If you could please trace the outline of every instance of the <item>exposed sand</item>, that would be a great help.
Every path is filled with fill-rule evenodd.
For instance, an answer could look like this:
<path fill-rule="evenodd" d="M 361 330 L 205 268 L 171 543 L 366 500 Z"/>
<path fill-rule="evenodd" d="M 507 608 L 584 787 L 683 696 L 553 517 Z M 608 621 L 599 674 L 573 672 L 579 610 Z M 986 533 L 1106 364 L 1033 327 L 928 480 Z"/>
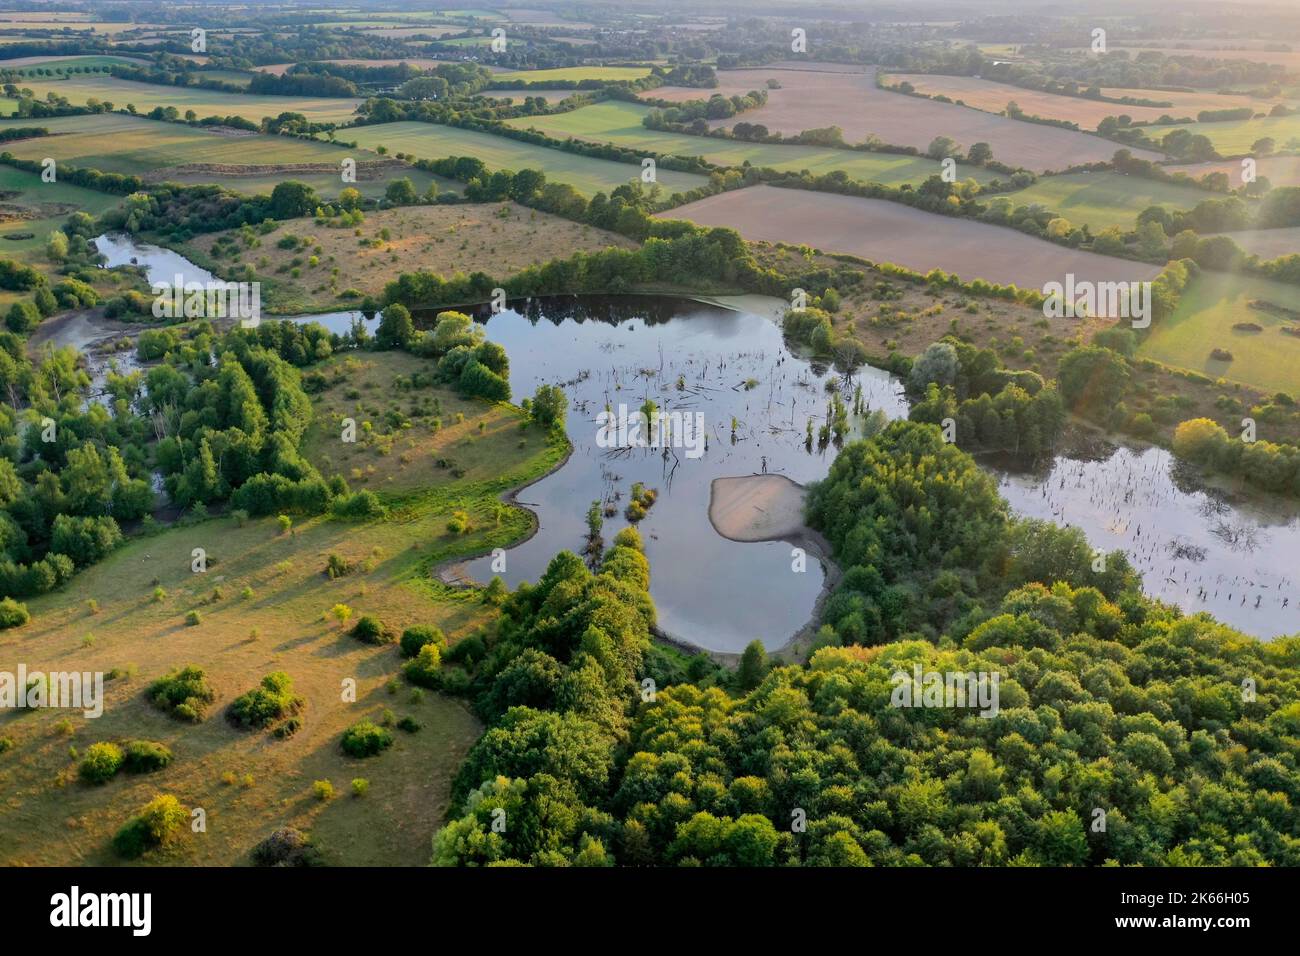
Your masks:
<path fill-rule="evenodd" d="M 729 539 L 744 542 L 754 542 L 800 538 L 813 533 L 803 522 L 805 488 L 784 476 L 772 474 L 761 475 L 716 478 L 711 484 L 709 519 L 719 534 Z"/>

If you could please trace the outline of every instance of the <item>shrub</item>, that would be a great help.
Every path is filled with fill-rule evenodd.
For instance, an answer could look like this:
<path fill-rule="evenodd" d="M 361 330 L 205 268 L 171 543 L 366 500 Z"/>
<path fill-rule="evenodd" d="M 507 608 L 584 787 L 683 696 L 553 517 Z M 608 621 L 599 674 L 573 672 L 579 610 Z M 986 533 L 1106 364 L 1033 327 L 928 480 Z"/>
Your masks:
<path fill-rule="evenodd" d="M 358 619 L 351 632 L 353 636 L 365 643 L 375 645 L 387 643 L 393 639 L 392 635 L 378 619 L 369 615 L 365 615 Z"/>
<path fill-rule="evenodd" d="M 303 705 L 303 697 L 293 694 L 293 683 L 286 673 L 277 671 L 264 676 L 259 687 L 249 691 L 233 700 L 226 714 L 233 724 L 243 727 L 263 728 L 273 723 L 297 713 Z"/>
<path fill-rule="evenodd" d="M 354 778 L 351 782 L 351 786 L 354 797 L 364 796 L 368 791 L 370 785 L 368 780 L 364 778 Z"/>
<path fill-rule="evenodd" d="M 215 699 L 215 694 L 207 682 L 204 669 L 190 664 L 154 682 L 148 689 L 148 696 L 154 705 L 178 718 L 196 722 L 202 719 L 207 706 Z"/>
<path fill-rule="evenodd" d="M 125 746 L 124 768 L 130 773 L 144 773 L 158 771 L 169 765 L 173 756 L 170 750 L 161 743 L 147 740 L 131 740 Z"/>
<path fill-rule="evenodd" d="M 97 742 L 89 747 L 79 769 L 80 777 L 90 784 L 103 784 L 108 782 L 123 765 L 124 757 L 122 749 L 113 743 Z"/>
<path fill-rule="evenodd" d="M 438 644 L 430 643 L 422 646 L 413 659 L 406 664 L 403 669 L 408 680 L 417 685 L 437 689 L 439 685 L 439 674 L 441 667 L 441 651 Z"/>
<path fill-rule="evenodd" d="M 186 626 L 198 626 L 202 621 L 201 613 L 196 609 L 188 612 L 185 619 Z"/>
<path fill-rule="evenodd" d="M 422 725 L 412 717 L 405 716 L 396 723 L 397 728 L 408 733 L 415 733 L 422 729 Z"/>
<path fill-rule="evenodd" d="M 276 830 L 252 849 L 250 856 L 254 865 L 261 867 L 303 867 L 320 865 L 320 854 L 307 835 L 292 827 L 285 827 Z"/>
<path fill-rule="evenodd" d="M 401 654 L 405 657 L 414 657 L 425 644 L 444 643 L 444 635 L 437 627 L 418 625 L 407 629 L 402 633 L 400 641 Z"/>
<path fill-rule="evenodd" d="M 313 782 L 313 793 L 318 799 L 323 801 L 331 799 L 334 794 L 334 789 L 331 782 L 327 780 L 317 780 Z"/>
<path fill-rule="evenodd" d="M 188 813 L 175 797 L 170 795 L 157 795 L 120 829 L 113 839 L 113 847 L 116 853 L 126 859 L 134 859 L 154 848 L 169 845 L 180 834 Z"/>
<path fill-rule="evenodd" d="M 362 758 L 376 755 L 393 744 L 393 737 L 391 732 L 369 721 L 363 720 L 350 727 L 344 732 L 341 743 L 343 751 L 353 757 Z"/>
<path fill-rule="evenodd" d="M 31 619 L 26 605 L 7 597 L 0 601 L 0 630 L 8 629 L 26 624 Z"/>

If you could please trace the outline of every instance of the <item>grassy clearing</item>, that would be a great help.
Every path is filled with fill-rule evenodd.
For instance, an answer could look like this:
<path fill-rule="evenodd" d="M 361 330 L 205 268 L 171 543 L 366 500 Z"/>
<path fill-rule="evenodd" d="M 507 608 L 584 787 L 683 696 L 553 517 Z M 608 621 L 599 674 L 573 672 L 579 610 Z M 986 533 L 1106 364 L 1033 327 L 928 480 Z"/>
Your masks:
<path fill-rule="evenodd" d="M 611 246 L 634 248 L 635 243 L 619 235 L 510 203 L 487 203 L 469 205 L 415 206 L 370 213 L 358 230 L 319 226 L 307 219 L 284 224 L 261 238 L 259 247 L 243 250 L 240 260 L 212 259 L 212 250 L 225 234 L 203 235 L 188 243 L 184 253 L 225 273 L 240 261 L 252 265 L 263 284 L 266 308 L 284 314 L 356 307 L 356 298 L 341 295 L 348 290 L 374 295 L 414 264 L 447 277 L 479 271 L 503 278 L 530 265 Z M 282 249 L 277 245 L 286 235 L 309 241 L 302 248 Z"/>
<path fill-rule="evenodd" d="M 739 166 L 747 162 L 754 166 L 793 171 L 806 170 L 819 174 L 842 169 L 853 179 L 891 184 L 907 182 L 916 183 L 940 172 L 939 164 L 930 158 L 821 147 L 759 144 L 651 130 L 641 124 L 650 108 L 623 102 L 605 102 L 560 114 L 517 118 L 508 122 L 519 128 L 533 128 L 559 139 L 570 137 L 677 156 L 699 156 L 718 165 Z M 989 181 L 995 176 L 977 167 L 961 166 L 958 177 Z"/>
<path fill-rule="evenodd" d="M 1213 195 L 1196 187 L 1167 183 L 1109 172 L 1070 174 L 1040 178 L 1035 184 L 1025 189 L 1005 194 L 1017 205 L 1038 203 L 1058 212 L 1072 223 L 1079 225 L 1088 224 L 1095 232 L 1114 226 L 1128 230 L 1134 228 L 1138 214 L 1154 204 L 1169 209 L 1189 209 Z"/>
<path fill-rule="evenodd" d="M 1237 121 L 1198 123 L 1176 127 L 1150 127 L 1147 134 L 1158 139 L 1174 128 L 1184 129 L 1193 134 L 1202 134 L 1209 138 L 1217 151 L 1223 156 L 1238 156 L 1250 153 L 1254 143 L 1263 138 L 1273 138 L 1277 149 L 1300 147 L 1300 112 L 1285 117 L 1268 117 Z"/>
<path fill-rule="evenodd" d="M 640 167 L 632 164 L 592 158 L 560 150 L 537 146 L 490 134 L 441 125 L 415 122 L 398 122 L 360 127 L 347 131 L 347 139 L 356 141 L 361 148 L 374 149 L 383 145 L 391 153 L 402 152 L 421 158 L 431 159 L 454 155 L 476 156 L 492 170 L 534 168 L 544 171 L 549 179 L 568 183 L 587 195 L 609 190 L 635 179 L 639 180 Z M 703 176 L 660 169 L 657 179 L 667 193 L 690 190 L 707 182 Z"/>
<path fill-rule="evenodd" d="M 356 524 L 321 518 L 301 521 L 289 534 L 279 533 L 273 518 L 238 523 L 226 516 L 131 541 L 106 561 L 80 575 L 67 591 L 31 602 L 33 622 L 0 637 L 0 659 L 46 670 L 135 668 L 134 675 L 107 682 L 105 714 L 95 721 L 52 711 L 0 717 L 0 735 L 13 738 L 16 746 L 0 757 L 0 855 L 7 864 L 99 865 L 115 862 L 108 843 L 116 829 L 156 792 L 173 793 L 187 806 L 207 810 L 207 833 L 186 835 L 177 847 L 145 858 L 146 863 L 220 865 L 246 862 L 248 850 L 279 825 L 311 830 L 330 863 L 350 865 L 419 865 L 428 861 L 430 838 L 445 813 L 451 778 L 481 728 L 461 704 L 427 691 L 417 702 L 403 681 L 394 694 L 386 689 L 402 663 L 395 645 L 364 645 L 321 614 L 341 602 L 398 630 L 417 623 L 438 625 L 453 642 L 483 626 L 492 614 L 473 592 L 451 591 L 432 580 L 429 570 L 441 561 L 510 543 L 530 530 L 533 517 L 522 509 L 499 506 L 500 493 L 549 471 L 565 450 L 535 429 L 519 429 L 520 413 L 506 406 L 464 402 L 443 390 L 395 391 L 395 377 L 429 364 L 406 354 L 386 353 L 360 357 L 338 356 L 321 366 L 334 383 L 317 398 L 318 420 L 307 445 L 318 463 L 338 454 L 328 418 L 356 401 L 345 397 L 354 388 L 378 409 L 436 399 L 449 425 L 433 433 L 422 421 L 356 448 L 375 468 L 357 487 L 388 488 L 389 518 Z M 286 671 L 305 700 L 301 731 L 286 740 L 234 728 L 223 716 L 229 702 L 275 670 Z M 93 741 L 135 739 L 159 740 L 176 754 L 166 769 L 93 787 L 78 782 L 70 746 L 83 753 Z M 204 667 L 218 697 L 203 723 L 177 723 L 143 699 L 148 682 L 188 662 Z M 338 742 L 344 728 L 361 719 L 379 720 L 385 708 L 424 725 L 415 735 L 395 731 L 396 744 L 381 756 L 359 761 L 342 755 Z M 331 580 L 323 572 L 330 553 L 356 564 L 353 573 Z M 445 525 L 454 510 L 469 511 L 472 531 L 453 536 Z M 191 550 L 206 547 L 210 564 L 206 574 L 191 573 Z M 337 794 L 327 802 L 313 796 L 314 780 L 329 780 Z M 436 466 L 435 455 L 462 462 L 462 478 Z M 349 782 L 359 776 L 371 781 L 368 795 L 352 798 Z M 356 703 L 342 701 L 342 680 L 356 680 Z M 410 439 L 419 455 L 407 462 L 400 458 Z M 183 623 L 192 609 L 203 616 L 197 627 Z"/>
<path fill-rule="evenodd" d="M 1185 292 L 1176 313 L 1154 328 L 1140 349 L 1139 356 L 1272 392 L 1281 390 L 1294 394 L 1300 393 L 1300 338 L 1282 333 L 1280 328 L 1297 324 L 1248 306 L 1251 300 L 1263 300 L 1286 307 L 1295 308 L 1295 287 L 1262 279 L 1205 272 Z M 1233 355 L 1232 362 L 1213 359 L 1210 354 L 1213 349 L 1225 349 Z M 1253 323 L 1263 328 L 1258 333 L 1233 329 L 1236 323 Z"/>
<path fill-rule="evenodd" d="M 312 121 L 342 123 L 351 120 L 361 99 L 350 98 L 302 97 L 227 93 L 206 89 L 173 87 L 99 76 L 49 80 L 32 78 L 22 84 L 42 99 L 51 91 L 76 104 L 83 104 L 90 99 L 113 103 L 116 109 L 134 105 L 138 112 L 145 113 L 156 107 L 175 107 L 183 113 L 191 108 L 201 117 L 212 115 L 238 115 L 254 122 L 286 112 L 300 112 Z"/>

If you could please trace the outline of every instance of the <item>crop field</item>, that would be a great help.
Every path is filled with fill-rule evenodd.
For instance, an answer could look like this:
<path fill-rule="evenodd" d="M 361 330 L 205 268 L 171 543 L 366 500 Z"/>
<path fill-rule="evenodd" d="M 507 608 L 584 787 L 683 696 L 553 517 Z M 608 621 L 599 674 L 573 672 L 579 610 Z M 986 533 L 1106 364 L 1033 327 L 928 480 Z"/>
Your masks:
<path fill-rule="evenodd" d="M 592 158 L 479 132 L 441 125 L 416 122 L 397 122 L 359 127 L 347 132 L 364 150 L 385 146 L 390 153 L 403 152 L 419 158 L 432 159 L 455 155 L 476 156 L 493 169 L 512 169 L 535 168 L 545 172 L 549 179 L 569 183 L 581 192 L 590 195 L 598 191 L 607 191 L 640 177 L 640 167 L 632 164 Z M 687 191 L 706 183 L 704 176 L 661 169 L 658 175 L 659 183 L 667 193 Z"/>
<path fill-rule="evenodd" d="M 1171 103 L 1169 107 L 1134 106 L 1042 92 L 974 77 L 899 73 L 889 75 L 889 84 L 910 83 L 920 92 L 943 95 L 976 109 L 1000 114 L 1012 100 L 1028 115 L 1074 122 L 1084 129 L 1094 129 L 1105 117 L 1127 115 L 1137 121 L 1154 121 L 1165 115 L 1194 119 L 1201 110 L 1249 107 L 1266 114 L 1275 104 L 1285 102 L 1281 96 L 1271 100 L 1208 92 L 1193 93 L 1111 88 L 1103 89 L 1103 94 L 1115 98 L 1126 96 Z"/>
<path fill-rule="evenodd" d="M 212 115 L 237 115 L 254 122 L 286 112 L 298 112 L 317 122 L 348 122 L 353 115 L 360 99 L 237 94 L 194 88 L 184 88 L 137 82 L 102 76 L 78 77 L 60 80 L 32 79 L 23 83 L 41 99 L 51 91 L 75 104 L 83 104 L 91 98 L 113 103 L 118 110 L 132 104 L 140 114 L 158 107 L 175 107 L 182 113 L 192 108 L 201 118 Z"/>
<path fill-rule="evenodd" d="M 338 602 L 376 616 L 398 631 L 415 623 L 437 625 L 453 643 L 490 620 L 490 607 L 431 585 L 427 569 L 447 558 L 515 539 L 529 528 L 530 516 L 516 508 L 493 518 L 499 491 L 546 471 L 559 453 L 538 430 L 520 430 L 517 411 L 436 391 L 445 428 L 391 433 L 382 426 L 351 450 L 356 486 L 399 491 L 416 483 L 425 491 L 403 500 L 401 521 L 342 522 L 315 518 L 281 534 L 272 518 L 239 523 L 227 516 L 136 540 L 78 578 L 78 587 L 32 603 L 41 607 L 37 625 L 0 636 L 0 655 L 37 667 L 127 672 L 105 684 L 105 715 L 64 732 L 56 712 L 5 714 L 0 729 L 17 744 L 0 766 L 0 840 L 7 863 L 91 865 L 113 862 L 108 840 L 130 814 L 160 789 L 208 812 L 208 833 L 184 841 L 158 862 L 223 865 L 247 862 L 247 849 L 280 825 L 310 829 L 331 864 L 427 864 L 432 833 L 441 824 L 454 771 L 482 728 L 461 704 L 429 691 L 418 694 L 397 676 L 401 659 L 395 645 L 365 645 L 323 614 Z M 305 449 L 322 466 L 338 453 L 337 418 L 345 413 L 377 422 L 393 401 L 392 381 L 428 363 L 396 352 L 380 360 L 336 357 L 322 367 L 332 384 L 315 399 L 317 423 Z M 299 732 L 286 740 L 234 728 L 222 715 L 229 702 L 271 671 L 285 671 L 306 700 Z M 158 740 L 175 752 L 175 762 L 157 773 L 121 778 L 100 788 L 79 783 L 70 749 L 124 737 Z M 144 699 L 148 684 L 182 662 L 203 665 L 218 698 L 201 724 L 186 724 L 163 714 Z M 363 762 L 342 755 L 337 740 L 346 726 L 365 717 L 379 722 L 386 710 L 418 722 L 418 733 L 398 732 L 390 751 Z M 476 530 L 455 536 L 444 527 L 454 509 L 469 509 Z M 354 573 L 332 580 L 323 573 L 329 553 L 355 563 Z M 203 545 L 215 560 L 205 575 L 191 574 L 191 549 Z M 325 802 L 312 795 L 313 780 L 331 780 L 337 796 Z M 350 779 L 368 778 L 371 790 L 363 797 L 350 796 Z M 435 467 L 435 457 L 455 458 L 464 476 Z M 341 681 L 356 680 L 356 703 L 342 700 Z M 199 608 L 202 623 L 187 628 L 185 616 Z"/>
<path fill-rule="evenodd" d="M 801 190 L 756 186 L 714 195 L 668 212 L 664 217 L 690 220 L 705 226 L 732 226 L 748 239 L 804 245 L 830 252 L 848 253 L 874 261 L 891 262 L 923 273 L 936 268 L 967 278 L 1040 289 L 1048 281 L 1063 281 L 1067 272 L 1091 281 L 1151 279 L 1159 271 L 1156 266 L 1111 258 L 1048 243 L 1012 230 L 968 220 L 942 217 L 896 203 Z"/>
<path fill-rule="evenodd" d="M 1169 209 L 1191 209 L 1199 202 L 1217 195 L 1194 186 L 1169 183 L 1111 172 L 1087 172 L 1044 177 L 1025 189 L 1003 194 L 1017 205 L 1039 203 L 1059 213 L 1073 224 L 1090 226 L 1094 233 L 1115 225 L 1127 231 L 1135 227 L 1137 214 L 1150 206 L 1156 205 Z"/>
<path fill-rule="evenodd" d="M 523 117 L 508 121 L 510 125 L 525 129 L 533 128 L 559 139 L 571 137 L 678 156 L 699 156 L 718 165 L 739 166 L 747 162 L 754 166 L 793 171 L 807 170 L 819 174 L 841 169 L 853 179 L 889 184 L 921 182 L 940 171 L 939 163 L 931 158 L 824 147 L 752 143 L 647 129 L 640 120 L 650 109 L 627 102 L 605 102 L 572 111 L 545 116 Z M 957 177 L 988 181 L 995 176 L 978 167 L 960 166 Z"/>
<path fill-rule="evenodd" d="M 1141 47 L 1116 47 L 1116 51 L 1123 50 L 1133 56 L 1150 51 L 1158 52 L 1170 57 L 1195 57 L 1224 60 L 1243 60 L 1283 66 L 1291 73 L 1300 72 L 1300 52 L 1293 49 L 1286 51 L 1251 49 L 1202 47 L 1197 48 L 1140 46 Z"/>
<path fill-rule="evenodd" d="M 976 110 L 877 89 L 870 67 L 865 72 L 785 70 L 774 73 L 782 88 L 770 91 L 766 105 L 731 118 L 711 121 L 711 127 L 729 127 L 740 121 L 766 125 L 770 130 L 792 135 L 808 129 L 840 126 L 847 143 L 858 143 L 872 133 L 887 143 L 926 149 L 936 136 L 947 136 L 966 149 L 978 141 L 990 144 L 995 159 L 1038 172 L 1062 169 L 1079 163 L 1109 160 L 1117 148 L 1112 142 L 1080 132 L 1021 122 Z M 720 83 L 733 84 L 742 91 L 763 88 L 767 79 L 775 76 L 771 66 L 762 69 L 719 72 Z M 1159 154 L 1138 150 L 1134 153 L 1149 159 L 1159 158 Z"/>
<path fill-rule="evenodd" d="M 1300 392 L 1300 337 L 1283 333 L 1282 328 L 1295 326 L 1294 322 L 1249 306 L 1254 300 L 1294 309 L 1296 305 L 1295 286 L 1255 278 L 1208 273 L 1200 275 L 1184 294 L 1175 314 L 1155 325 L 1139 351 L 1139 356 L 1268 391 Z M 1216 359 L 1210 353 L 1217 348 L 1231 353 L 1231 361 Z M 1233 326 L 1247 322 L 1262 327 L 1262 331 L 1246 331 Z"/>
<path fill-rule="evenodd" d="M 34 68 L 45 68 L 58 71 L 75 67 L 82 68 L 92 67 L 97 68 L 119 65 L 140 64 L 146 62 L 137 57 L 114 55 L 53 55 L 49 56 L 27 56 L 0 60 L 0 68 L 15 69 L 25 73 Z"/>
<path fill-rule="evenodd" d="M 425 57 L 413 57 L 404 59 L 371 59 L 341 58 L 316 61 L 347 66 L 370 66 L 374 67 L 398 65 L 402 63 L 406 63 L 418 69 L 428 69 L 449 61 Z M 281 76 L 296 64 L 291 62 L 254 66 L 254 70 Z"/>
<path fill-rule="evenodd" d="M 1300 112 L 1288 116 L 1255 118 L 1250 120 L 1198 123 L 1187 125 L 1164 127 L 1154 127 L 1148 134 L 1157 139 L 1173 129 L 1183 129 L 1194 134 L 1201 134 L 1209 138 L 1215 149 L 1223 156 L 1243 156 L 1251 153 L 1255 143 L 1264 138 L 1273 139 L 1277 149 L 1300 149 Z"/>
<path fill-rule="evenodd" d="M 502 280 L 530 265 L 608 247 L 635 248 L 635 244 L 622 236 L 510 203 L 462 205 L 425 205 L 368 213 L 357 237 L 352 229 L 331 228 L 310 222 L 285 223 L 260 238 L 260 246 L 243 250 L 243 261 L 254 268 L 264 287 L 264 301 L 268 309 L 285 315 L 356 306 L 355 298 L 342 295 L 346 290 L 379 297 L 385 284 L 416 265 L 445 277 L 481 272 Z M 218 233 L 194 238 L 184 249 L 193 259 L 211 263 L 218 272 L 242 261 L 228 258 L 212 261 L 212 249 L 226 234 Z M 288 235 L 300 239 L 301 249 L 281 249 L 277 243 Z"/>

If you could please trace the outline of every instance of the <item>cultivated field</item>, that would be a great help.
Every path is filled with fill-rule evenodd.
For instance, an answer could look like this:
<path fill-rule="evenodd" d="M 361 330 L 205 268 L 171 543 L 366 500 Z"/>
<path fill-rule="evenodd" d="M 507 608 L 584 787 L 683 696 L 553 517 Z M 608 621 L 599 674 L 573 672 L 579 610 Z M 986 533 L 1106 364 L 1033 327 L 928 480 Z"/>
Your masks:
<path fill-rule="evenodd" d="M 1273 186 L 1300 186 L 1300 156 L 1263 156 L 1256 159 L 1256 175 L 1261 178 L 1267 178 Z M 1166 166 L 1170 173 L 1185 172 L 1194 178 L 1199 178 L 1210 172 L 1223 172 L 1228 175 L 1231 188 L 1236 188 L 1242 185 L 1243 166 L 1241 160 L 1227 160 L 1207 163 Z"/>
<path fill-rule="evenodd" d="M 1284 228 L 1255 230 L 1221 233 L 1231 238 L 1247 251 L 1267 259 L 1289 254 L 1300 254 L 1300 226 Z M 1300 298 L 1300 292 L 1292 293 Z"/>
<path fill-rule="evenodd" d="M 1181 185 L 1110 172 L 1096 172 L 1044 177 L 1028 188 L 1004 194 L 1017 205 L 1039 203 L 1057 212 L 1076 225 L 1088 224 L 1095 233 L 1115 225 L 1129 231 L 1135 227 L 1137 215 L 1150 206 L 1157 205 L 1169 209 L 1190 209 L 1203 200 L 1215 198 L 1214 194 L 1193 186 Z"/>
<path fill-rule="evenodd" d="M 83 104 L 91 99 L 112 103 L 118 110 L 133 104 L 138 112 L 145 113 L 157 107 L 175 107 L 182 113 L 192 109 L 201 117 L 237 115 L 254 122 L 286 112 L 300 112 L 311 121 L 343 123 L 351 120 L 361 100 L 352 98 L 303 97 L 225 93 L 208 89 L 174 87 L 101 76 L 91 77 L 77 76 L 69 79 L 27 79 L 23 85 L 42 99 L 51 91 L 75 104 Z"/>
<path fill-rule="evenodd" d="M 799 190 L 757 186 L 714 195 L 668 212 L 665 217 L 691 220 L 705 226 L 730 226 L 749 239 L 800 244 L 827 251 L 853 254 L 876 262 L 889 262 L 922 272 L 937 268 L 969 280 L 979 278 L 998 283 L 1040 289 L 1048 281 L 1063 281 L 1068 272 L 1080 280 L 1103 281 L 1150 279 L 1159 271 L 1155 266 L 1069 249 L 1004 228 L 961 219 L 942 217 L 896 203 Z"/>
<path fill-rule="evenodd" d="M 1198 371 L 1215 378 L 1220 377 L 1271 392 L 1281 390 L 1294 394 L 1300 392 L 1300 338 L 1280 331 L 1284 327 L 1294 327 L 1296 323 L 1248 306 L 1251 301 L 1260 300 L 1295 309 L 1297 305 L 1295 287 L 1261 279 L 1218 273 L 1204 273 L 1185 291 L 1175 314 L 1156 326 L 1142 345 L 1139 354 L 1173 366 Z M 1213 349 L 1225 349 L 1233 355 L 1232 362 L 1211 358 Z M 1261 332 L 1233 329 L 1239 323 L 1251 323 L 1263 327 Z"/>
<path fill-rule="evenodd" d="M 918 183 L 940 172 L 940 164 L 931 158 L 826 147 L 762 144 L 653 130 L 644 127 L 641 121 L 650 109 L 625 102 L 606 102 L 559 114 L 516 118 L 507 122 L 519 128 L 537 130 L 559 139 L 571 137 L 596 142 L 608 142 L 635 149 L 676 156 L 699 156 L 717 165 L 740 166 L 747 162 L 752 166 L 794 171 L 808 170 L 820 174 L 842 169 L 852 179 L 889 184 Z M 978 167 L 960 166 L 957 177 L 987 182 L 996 176 Z"/>
<path fill-rule="evenodd" d="M 1174 129 L 1184 129 L 1193 134 L 1202 134 L 1209 138 L 1217 151 L 1223 156 L 1242 156 L 1251 153 L 1254 144 L 1262 138 L 1272 138 L 1277 149 L 1300 149 L 1300 112 L 1289 116 L 1256 118 L 1250 120 L 1186 124 L 1181 126 L 1155 127 L 1147 132 L 1156 139 Z"/>
<path fill-rule="evenodd" d="M 812 128 L 840 126 L 846 142 L 857 143 L 873 133 L 893 145 L 909 145 L 924 150 L 936 136 L 948 136 L 965 149 L 977 142 L 988 142 L 996 159 L 1039 172 L 1062 169 L 1078 163 L 1109 160 L 1117 147 L 1111 142 L 1079 132 L 1026 123 L 962 107 L 884 91 L 875 87 L 873 70 L 862 72 L 783 70 L 774 75 L 783 88 L 770 91 L 766 105 L 730 119 L 712 121 L 711 127 L 730 126 L 739 121 L 766 125 L 770 130 L 791 135 Z M 773 76 L 773 67 L 720 73 L 720 82 L 733 83 L 741 90 L 764 88 L 766 79 Z M 1134 151 L 1148 159 L 1158 159 L 1158 153 Z"/>
<path fill-rule="evenodd" d="M 1101 90 L 1104 95 L 1116 98 L 1128 96 L 1173 104 L 1162 108 L 1126 105 L 1036 91 L 974 77 L 915 74 L 890 74 L 888 81 L 892 86 L 908 81 L 920 92 L 943 95 L 977 109 L 1001 114 L 1012 100 L 1028 115 L 1073 122 L 1085 129 L 1094 129 L 1105 117 L 1127 115 L 1137 121 L 1155 121 L 1165 114 L 1176 118 L 1195 118 L 1201 110 L 1249 107 L 1266 114 L 1275 104 L 1285 102 L 1281 97 L 1270 100 L 1253 98 L 1238 94 L 1220 94 L 1209 92 L 1189 93 L 1109 88 Z"/>
<path fill-rule="evenodd" d="M 482 271 L 501 280 L 531 265 L 583 251 L 594 251 L 611 246 L 634 248 L 636 244 L 622 236 L 510 203 L 485 204 L 405 207 L 367 214 L 358 238 L 353 229 L 328 228 L 306 219 L 283 224 L 261 238 L 259 247 L 243 250 L 240 259 L 211 260 L 212 247 L 226 235 L 220 232 L 197 237 L 185 246 L 184 252 L 223 270 L 243 261 L 253 266 L 263 286 L 266 307 L 283 314 L 324 311 L 332 307 L 356 307 L 356 296 L 342 296 L 347 289 L 378 296 L 386 283 L 415 268 L 448 277 Z M 280 249 L 277 243 L 288 235 L 308 242 L 300 248 Z"/>
<path fill-rule="evenodd" d="M 358 59 L 341 58 L 313 61 L 349 66 L 369 66 L 373 67 L 388 66 L 393 66 L 405 63 L 419 69 L 430 69 L 448 61 L 431 58 L 414 57 L 405 59 Z M 288 62 L 282 63 L 258 66 L 252 68 L 257 71 L 278 75 L 282 75 L 290 69 L 295 63 Z"/>
<path fill-rule="evenodd" d="M 637 67 L 594 66 L 535 70 L 509 71 L 498 74 L 498 79 L 508 81 L 522 80 L 527 82 L 542 83 L 557 81 L 608 80 L 636 80 L 648 75 L 649 70 Z"/>
<path fill-rule="evenodd" d="M 453 642 L 482 626 L 492 612 L 471 595 L 453 593 L 433 583 L 429 571 L 437 562 L 516 539 L 532 525 L 526 512 L 495 507 L 499 493 L 548 469 L 560 454 L 537 430 L 520 430 L 518 413 L 432 389 L 398 401 L 392 381 L 429 364 L 399 352 L 376 359 L 337 357 L 323 367 L 331 386 L 316 398 L 318 424 L 307 441 L 307 452 L 323 465 L 340 453 L 336 417 L 345 412 L 379 426 L 349 450 L 357 487 L 429 489 L 403 497 L 396 517 L 372 522 L 303 521 L 289 534 L 278 533 L 274 518 L 238 523 L 228 516 L 134 540 L 77 578 L 76 587 L 31 602 L 33 623 L 0 635 L 0 657 L 37 669 L 129 671 L 105 685 L 106 713 L 96 721 L 48 711 L 0 716 L 0 730 L 17 744 L 0 763 L 0 841 L 9 864 L 95 865 L 116 862 L 107 844 L 116 829 L 157 791 L 207 811 L 207 833 L 186 835 L 173 849 L 151 855 L 151 863 L 222 865 L 247 862 L 247 850 L 277 827 L 291 825 L 310 831 L 330 864 L 421 865 L 428 861 L 432 833 L 442 823 L 454 771 L 482 728 L 461 704 L 427 691 L 417 698 L 398 676 L 401 659 L 395 645 L 364 645 L 322 614 L 338 602 L 375 616 L 397 631 L 416 623 L 438 625 Z M 231 700 L 277 669 L 287 672 L 306 701 L 302 728 L 288 740 L 234 728 L 222 714 Z M 176 754 L 172 765 L 152 774 L 125 775 L 96 788 L 77 780 L 75 755 L 98 740 L 159 740 Z M 180 664 L 202 665 L 218 697 L 200 725 L 181 723 L 155 709 L 144 699 L 148 683 Z M 396 731 L 393 748 L 366 761 L 345 757 L 338 748 L 341 731 L 360 718 L 378 721 L 386 710 L 423 725 L 413 734 Z M 387 410 L 436 399 L 445 427 L 394 431 L 381 422 Z M 323 572 L 329 553 L 356 563 L 355 572 L 331 581 Z M 474 530 L 461 536 L 446 531 L 447 519 L 458 508 L 470 511 Z M 207 574 L 191 574 L 191 549 L 205 546 L 210 562 Z M 323 802 L 311 793 L 314 780 L 330 780 L 336 796 Z M 350 796 L 350 781 L 359 776 L 371 781 L 365 797 Z M 434 463 L 437 457 L 454 459 L 464 471 L 460 479 Z M 356 680 L 356 703 L 345 703 L 340 690 L 345 679 Z M 200 625 L 185 626 L 185 615 L 197 608 Z"/>
<path fill-rule="evenodd" d="M 416 122 L 398 122 L 358 127 L 346 134 L 362 148 L 387 147 L 390 153 L 403 152 L 417 158 L 432 159 L 455 155 L 478 157 L 491 169 L 539 168 L 552 180 L 570 183 L 578 190 L 589 195 L 599 191 L 607 191 L 640 177 L 641 166 L 587 157 L 557 149 L 535 146 L 508 138 L 447 126 Z M 667 194 L 689 190 L 704 184 L 706 178 L 693 174 L 660 169 L 657 180 Z"/>

